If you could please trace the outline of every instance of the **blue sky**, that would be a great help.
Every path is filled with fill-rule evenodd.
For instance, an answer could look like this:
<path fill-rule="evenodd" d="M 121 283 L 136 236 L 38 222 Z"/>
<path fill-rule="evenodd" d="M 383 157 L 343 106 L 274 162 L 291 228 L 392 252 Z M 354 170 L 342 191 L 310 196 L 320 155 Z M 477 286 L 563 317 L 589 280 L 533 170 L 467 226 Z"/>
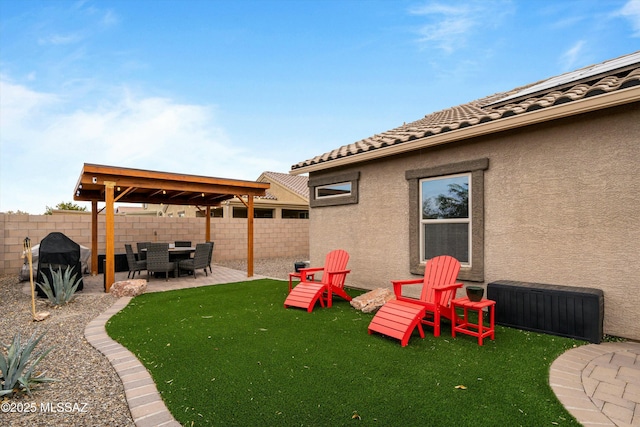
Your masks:
<path fill-rule="evenodd" d="M 230 178 L 254 180 L 264 171 L 288 172 L 292 164 L 409 122 L 439 110 L 619 56 L 640 50 L 640 0 L 414 1 L 395 0 L 263 0 L 259 1 L 173 0 L 66 1 L 0 0 L 0 212 L 21 210 L 38 215 L 61 202 L 72 202 L 74 187 L 84 163 L 92 163 Z"/>

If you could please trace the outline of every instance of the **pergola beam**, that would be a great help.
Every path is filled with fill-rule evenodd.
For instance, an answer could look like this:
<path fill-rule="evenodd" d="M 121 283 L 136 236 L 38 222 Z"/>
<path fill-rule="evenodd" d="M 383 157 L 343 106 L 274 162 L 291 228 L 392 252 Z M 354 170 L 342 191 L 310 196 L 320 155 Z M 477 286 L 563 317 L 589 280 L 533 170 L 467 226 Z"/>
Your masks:
<path fill-rule="evenodd" d="M 206 209 L 205 234 L 206 242 L 211 240 L 210 224 L 211 206 L 218 206 L 224 201 L 236 197 L 242 201 L 248 209 L 247 276 L 253 276 L 254 224 L 253 199 L 257 196 L 264 196 L 270 185 L 268 183 L 172 173 L 90 164 L 85 163 L 74 192 L 74 201 L 90 201 L 92 205 L 92 274 L 97 274 L 97 244 L 98 202 L 105 202 L 106 218 L 106 254 L 105 283 L 108 291 L 115 277 L 114 218 L 114 202 L 185 205 L 197 205 Z M 248 198 L 246 203 L 242 196 Z"/>

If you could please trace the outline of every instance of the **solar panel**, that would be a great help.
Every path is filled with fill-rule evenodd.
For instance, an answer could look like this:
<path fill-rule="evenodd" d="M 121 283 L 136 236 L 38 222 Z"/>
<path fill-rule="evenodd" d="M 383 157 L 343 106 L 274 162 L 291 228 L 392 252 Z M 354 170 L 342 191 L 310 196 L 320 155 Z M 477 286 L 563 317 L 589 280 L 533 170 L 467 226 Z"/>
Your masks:
<path fill-rule="evenodd" d="M 563 86 L 570 83 L 576 82 L 600 75 L 615 70 L 639 63 L 640 61 L 640 51 L 634 53 L 593 65 L 557 76 L 548 79 L 533 85 L 506 97 L 492 103 L 492 105 L 505 103 L 507 101 L 527 96 L 536 93 Z"/>

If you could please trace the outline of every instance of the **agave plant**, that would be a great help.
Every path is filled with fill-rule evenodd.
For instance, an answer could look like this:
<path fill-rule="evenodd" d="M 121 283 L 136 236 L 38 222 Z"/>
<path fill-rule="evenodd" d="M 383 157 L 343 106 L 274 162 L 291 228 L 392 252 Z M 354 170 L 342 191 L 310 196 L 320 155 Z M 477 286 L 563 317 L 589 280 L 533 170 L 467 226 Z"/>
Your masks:
<path fill-rule="evenodd" d="M 25 344 L 22 345 L 20 333 L 14 335 L 13 342 L 9 345 L 2 344 L 4 350 L 0 357 L 0 396 L 11 396 L 15 393 L 26 392 L 30 397 L 32 392 L 38 384 L 56 381 L 56 379 L 45 377 L 46 372 L 35 373 L 36 366 L 53 348 L 34 351 L 37 344 L 44 337 L 45 333 L 36 338 L 36 332 L 34 332 Z"/>
<path fill-rule="evenodd" d="M 44 292 L 51 304 L 56 305 L 67 303 L 73 299 L 75 293 L 80 283 L 81 278 L 75 281 L 77 274 L 70 275 L 73 271 L 73 267 L 69 266 L 68 265 L 63 274 L 60 267 L 56 272 L 50 265 L 49 267 L 53 283 L 50 283 L 47 275 L 43 275 L 44 283 L 37 283 L 38 287 Z"/>

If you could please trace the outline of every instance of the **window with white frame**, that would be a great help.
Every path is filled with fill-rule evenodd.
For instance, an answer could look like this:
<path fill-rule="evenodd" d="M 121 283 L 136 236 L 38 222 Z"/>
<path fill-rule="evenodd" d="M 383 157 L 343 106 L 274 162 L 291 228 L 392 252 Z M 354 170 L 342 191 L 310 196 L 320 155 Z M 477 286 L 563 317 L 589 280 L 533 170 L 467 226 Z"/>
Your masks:
<path fill-rule="evenodd" d="M 424 179 L 420 180 L 420 215 L 421 219 L 420 232 L 420 261 L 424 262 L 439 255 L 450 255 L 459 260 L 463 266 L 471 266 L 471 250 L 472 221 L 470 207 L 470 193 L 471 178 L 470 173 L 450 176 Z"/>
<path fill-rule="evenodd" d="M 409 231 L 410 271 L 414 274 L 423 274 L 426 261 L 436 256 L 445 254 L 453 256 L 461 262 L 461 269 L 457 280 L 484 282 L 484 171 L 489 168 L 489 158 L 478 159 L 439 165 L 405 171 L 409 192 Z"/>

